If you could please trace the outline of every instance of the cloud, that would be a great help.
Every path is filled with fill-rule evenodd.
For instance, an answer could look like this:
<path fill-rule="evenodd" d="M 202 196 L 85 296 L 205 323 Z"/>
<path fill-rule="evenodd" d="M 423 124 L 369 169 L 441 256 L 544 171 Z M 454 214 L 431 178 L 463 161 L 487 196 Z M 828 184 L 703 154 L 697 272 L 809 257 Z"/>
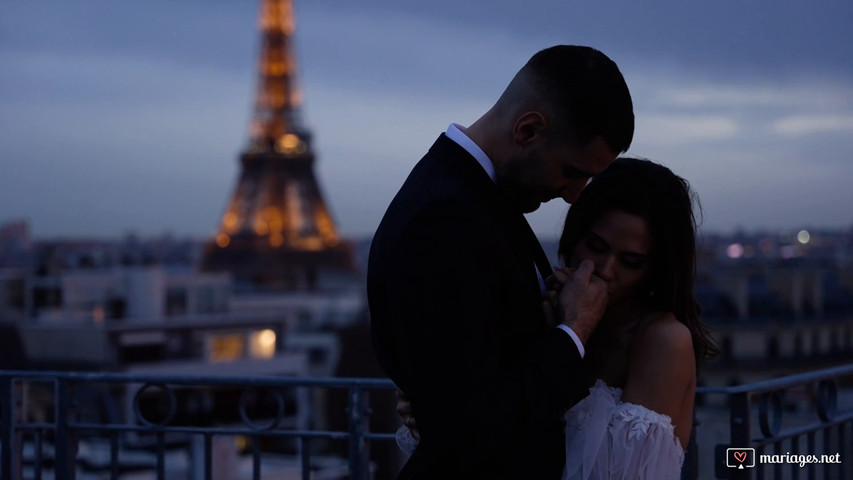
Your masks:
<path fill-rule="evenodd" d="M 738 124 L 734 119 L 723 116 L 710 116 L 701 114 L 644 114 L 638 111 L 636 123 L 635 140 L 636 145 L 659 146 L 670 146 L 701 142 L 726 140 L 734 138 L 738 133 L 739 129 Z"/>
<path fill-rule="evenodd" d="M 756 126 L 761 126 L 761 133 L 768 133 L 773 122 L 783 116 L 840 114 L 845 115 L 853 114 L 853 89 L 847 80 L 840 76 L 820 75 L 814 74 L 807 78 L 774 78 L 756 71 L 754 76 L 748 79 L 728 77 L 720 72 L 709 71 L 700 76 L 680 70 L 657 69 L 653 66 L 632 64 L 626 74 L 630 84 L 638 117 L 642 114 L 681 114 L 711 116 L 723 116 L 736 119 L 742 132 L 756 133 Z"/>
<path fill-rule="evenodd" d="M 799 137 L 807 135 L 826 133 L 853 133 L 853 114 L 815 114 L 811 115 L 795 115 L 782 118 L 773 123 L 772 129 L 774 133 L 790 137 Z"/>
<path fill-rule="evenodd" d="M 701 143 L 707 148 L 709 142 L 747 142 L 752 144 L 778 142 L 781 135 L 791 141 L 808 135 L 832 133 L 844 134 L 853 131 L 853 90 L 837 78 L 825 77 L 786 83 L 771 79 L 756 78 L 747 82 L 722 79 L 715 85 L 708 84 L 706 79 L 699 82 L 687 75 L 676 73 L 651 78 L 648 71 L 639 71 L 631 90 L 636 99 L 637 127 L 634 144 L 644 146 L 671 146 Z"/>
<path fill-rule="evenodd" d="M 757 107 L 784 108 L 826 109 L 846 106 L 853 93 L 853 89 L 827 82 L 823 80 L 810 82 L 806 84 L 775 85 L 769 81 L 734 84 L 677 86 L 659 91 L 655 98 L 658 103 L 675 107 L 683 107 L 704 109 L 713 108 L 739 109 Z"/>

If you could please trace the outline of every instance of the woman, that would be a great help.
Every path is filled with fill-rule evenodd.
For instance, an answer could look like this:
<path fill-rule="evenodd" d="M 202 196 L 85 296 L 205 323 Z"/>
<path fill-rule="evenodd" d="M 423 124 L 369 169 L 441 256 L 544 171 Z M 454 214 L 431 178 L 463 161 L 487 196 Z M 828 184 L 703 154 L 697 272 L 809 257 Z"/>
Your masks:
<path fill-rule="evenodd" d="M 609 300 L 606 314 L 586 345 L 585 365 L 591 393 L 566 413 L 566 463 L 563 480 L 608 478 L 659 479 L 679 478 L 684 451 L 691 434 L 697 363 L 717 350 L 699 318 L 699 307 L 692 292 L 695 274 L 695 220 L 692 208 L 692 194 L 687 182 L 659 164 L 639 159 L 619 158 L 590 182 L 568 213 L 558 249 L 564 268 L 558 269 L 549 281 L 548 297 L 553 301 L 562 285 L 582 260 L 590 259 L 595 265 L 595 274 L 607 283 Z M 405 427 L 398 432 L 398 441 L 405 450 L 417 445 Z M 414 424 L 407 404 L 402 400 L 397 409 L 410 427 Z"/>
<path fill-rule="evenodd" d="M 629 478 L 679 478 L 684 451 L 691 434 L 697 363 L 717 350 L 699 318 L 699 307 L 692 293 L 695 275 L 695 220 L 692 209 L 692 194 L 687 182 L 665 167 L 646 160 L 620 158 L 594 179 L 584 190 L 567 215 L 559 247 L 560 260 L 571 269 L 587 258 L 595 263 L 595 273 L 607 283 L 609 299 L 606 314 L 586 345 L 585 368 L 591 383 L 590 395 L 573 407 L 566 415 L 567 456 L 564 479 Z M 566 279 L 567 271 L 557 271 L 553 283 Z"/>

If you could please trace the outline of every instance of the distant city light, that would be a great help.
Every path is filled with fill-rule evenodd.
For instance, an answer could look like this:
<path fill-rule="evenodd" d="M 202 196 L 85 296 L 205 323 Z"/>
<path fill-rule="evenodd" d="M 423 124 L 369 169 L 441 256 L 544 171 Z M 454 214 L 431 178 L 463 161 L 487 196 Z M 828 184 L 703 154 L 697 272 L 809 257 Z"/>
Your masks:
<path fill-rule="evenodd" d="M 265 235 L 269 233 L 269 228 L 268 223 L 264 219 L 259 216 L 257 216 L 254 221 L 253 227 L 256 234 L 261 235 Z"/>
<path fill-rule="evenodd" d="M 265 329 L 251 334 L 250 343 L 250 355 L 254 358 L 269 359 L 275 357 L 276 342 L 277 336 L 274 330 L 269 329 Z"/>
<path fill-rule="evenodd" d="M 227 212 L 223 219 L 223 225 L 225 230 L 233 233 L 237 225 L 238 221 L 238 216 L 233 212 Z"/>
<path fill-rule="evenodd" d="M 773 240 L 769 238 L 764 238 L 759 241 L 759 248 L 764 256 L 770 256 L 773 250 Z"/>
<path fill-rule="evenodd" d="M 99 305 L 94 308 L 92 313 L 94 324 L 99 326 L 103 324 L 105 319 L 105 309 Z"/>
<path fill-rule="evenodd" d="M 735 243 L 727 246 L 727 255 L 731 258 L 739 258 L 743 256 L 744 252 L 744 246 L 739 243 Z"/>
<path fill-rule="evenodd" d="M 804 245 L 808 243 L 809 242 L 811 237 L 808 231 L 806 230 L 801 230 L 797 235 L 797 239 L 800 243 Z"/>
<path fill-rule="evenodd" d="M 278 232 L 276 232 L 269 236 L 269 242 L 270 246 L 274 247 L 278 247 L 282 246 L 284 242 L 284 238 L 282 234 Z"/>
<path fill-rule="evenodd" d="M 276 335 L 274 331 L 270 329 L 265 329 L 259 333 L 258 337 L 260 345 L 267 347 L 274 347 L 276 340 Z"/>
<path fill-rule="evenodd" d="M 787 245 L 780 248 L 780 256 L 784 259 L 788 259 L 792 258 L 796 256 L 796 251 L 794 247 L 795 246 Z"/>
<path fill-rule="evenodd" d="M 278 145 L 279 149 L 285 152 L 294 152 L 299 145 L 301 141 L 297 135 L 289 133 L 281 137 L 278 141 Z"/>

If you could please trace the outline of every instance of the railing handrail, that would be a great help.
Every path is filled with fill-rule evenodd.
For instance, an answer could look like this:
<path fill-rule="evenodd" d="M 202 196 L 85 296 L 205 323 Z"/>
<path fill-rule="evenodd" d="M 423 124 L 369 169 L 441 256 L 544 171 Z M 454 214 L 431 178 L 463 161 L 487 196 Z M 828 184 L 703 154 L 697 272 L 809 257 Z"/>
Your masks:
<path fill-rule="evenodd" d="M 369 388 L 386 389 L 397 388 L 389 378 L 369 377 L 310 377 L 259 375 L 246 376 L 192 375 L 70 371 L 0 370 L 0 377 L 12 377 L 32 380 L 61 378 L 69 380 L 112 383 L 128 382 L 133 383 L 164 382 L 177 385 L 203 383 L 218 385 L 226 384 L 231 385 L 237 384 L 251 386 L 261 384 L 267 385 L 274 384 L 284 386 L 325 386 L 338 387 L 359 386 Z M 853 362 L 851 364 L 776 378 L 743 385 L 723 387 L 700 387 L 696 389 L 697 394 L 724 394 L 763 393 L 842 376 L 853 375 Z"/>
<path fill-rule="evenodd" d="M 725 387 L 698 387 L 695 393 L 716 394 L 757 394 L 770 392 L 789 388 L 807 383 L 811 383 L 832 378 L 853 375 L 853 362 L 851 364 L 814 371 L 791 375 L 749 384 Z"/>
<path fill-rule="evenodd" d="M 356 386 L 379 389 L 392 389 L 397 387 L 389 378 L 367 377 L 308 377 L 264 375 L 260 376 L 183 375 L 161 374 L 104 372 L 58 371 L 10 370 L 0 370 L 0 377 L 10 377 L 33 380 L 49 380 L 59 378 L 75 381 L 113 383 L 167 383 L 177 385 L 185 385 L 202 383 L 214 385 L 238 385 L 253 386 L 258 385 L 352 387 Z M 786 376 L 748 384 L 724 387 L 699 387 L 695 390 L 697 394 L 720 394 L 765 393 L 827 379 L 853 375 L 853 363 L 846 365 Z"/>
<path fill-rule="evenodd" d="M 0 370 L 0 378 L 12 377 L 22 380 L 46 380 L 61 379 L 71 381 L 106 383 L 167 383 L 173 385 L 194 385 L 198 384 L 219 385 L 304 387 L 320 386 L 337 388 L 356 387 L 372 389 L 391 389 L 397 386 L 388 378 L 334 377 L 259 376 L 178 375 L 164 374 L 129 373 L 97 372 L 53 371 Z"/>

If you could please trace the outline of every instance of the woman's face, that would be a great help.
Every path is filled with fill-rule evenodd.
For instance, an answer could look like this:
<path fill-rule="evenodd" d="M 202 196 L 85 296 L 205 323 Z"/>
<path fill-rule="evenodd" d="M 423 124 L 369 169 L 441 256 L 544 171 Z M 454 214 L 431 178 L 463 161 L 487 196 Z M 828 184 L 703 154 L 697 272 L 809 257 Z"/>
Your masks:
<path fill-rule="evenodd" d="M 569 266 L 575 268 L 585 259 L 592 260 L 595 265 L 594 273 L 607 283 L 610 306 L 631 298 L 638 293 L 638 288 L 643 282 L 651 268 L 653 241 L 648 223 L 644 218 L 618 210 L 610 210 L 593 223 L 587 233 L 582 235 L 571 255 Z"/>

